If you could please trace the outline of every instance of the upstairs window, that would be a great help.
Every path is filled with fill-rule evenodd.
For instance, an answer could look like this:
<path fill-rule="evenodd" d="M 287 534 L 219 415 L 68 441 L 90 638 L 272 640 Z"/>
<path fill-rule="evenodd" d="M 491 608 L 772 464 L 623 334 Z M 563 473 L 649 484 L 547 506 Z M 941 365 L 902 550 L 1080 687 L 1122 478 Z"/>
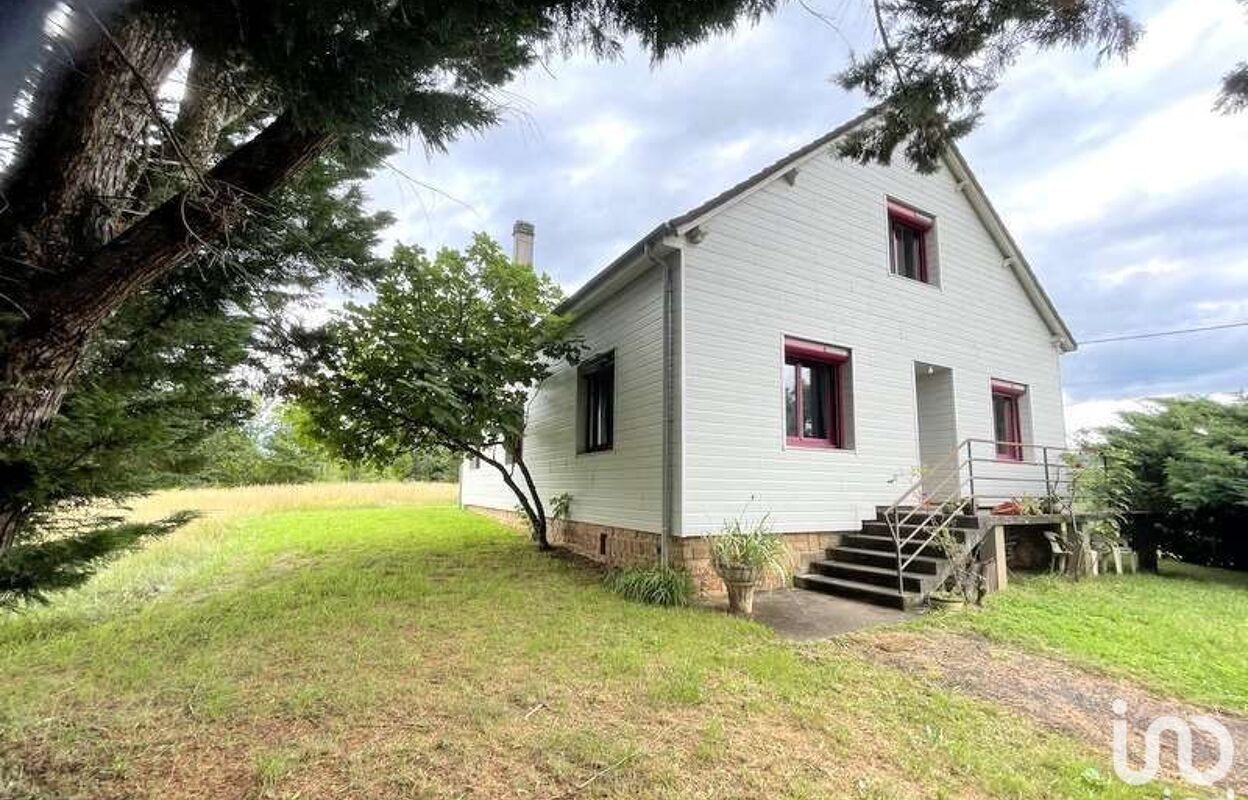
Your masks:
<path fill-rule="evenodd" d="M 1023 461 L 1023 431 L 1021 421 L 1021 400 L 1026 391 L 1024 385 L 993 379 L 992 384 L 992 398 L 994 429 L 997 457 L 1004 460 Z"/>
<path fill-rule="evenodd" d="M 578 369 L 579 445 L 579 452 L 599 452 L 613 450 L 615 375 L 614 350 L 584 362 Z"/>
<path fill-rule="evenodd" d="M 849 448 L 847 414 L 850 352 L 844 348 L 785 338 L 784 392 L 786 439 L 790 445 L 838 448 Z"/>
<path fill-rule="evenodd" d="M 889 200 L 888 205 L 890 261 L 890 271 L 894 274 L 924 283 L 934 284 L 934 222 L 933 218 L 894 201 Z"/>

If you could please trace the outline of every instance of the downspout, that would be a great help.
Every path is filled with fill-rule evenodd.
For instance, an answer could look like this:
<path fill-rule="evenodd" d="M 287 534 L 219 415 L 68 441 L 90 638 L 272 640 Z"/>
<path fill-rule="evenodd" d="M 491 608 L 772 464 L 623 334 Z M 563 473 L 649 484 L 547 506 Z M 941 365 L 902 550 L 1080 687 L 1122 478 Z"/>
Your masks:
<path fill-rule="evenodd" d="M 670 540 L 673 534 L 675 504 L 674 469 L 675 465 L 674 450 L 676 445 L 675 422 L 675 347 L 674 324 L 676 271 L 672 267 L 670 259 L 660 259 L 654 255 L 652 246 L 648 242 L 644 247 L 643 252 L 647 259 L 662 270 L 663 290 L 663 416 L 662 439 L 662 511 L 660 545 L 660 562 L 664 567 L 671 563 Z"/>

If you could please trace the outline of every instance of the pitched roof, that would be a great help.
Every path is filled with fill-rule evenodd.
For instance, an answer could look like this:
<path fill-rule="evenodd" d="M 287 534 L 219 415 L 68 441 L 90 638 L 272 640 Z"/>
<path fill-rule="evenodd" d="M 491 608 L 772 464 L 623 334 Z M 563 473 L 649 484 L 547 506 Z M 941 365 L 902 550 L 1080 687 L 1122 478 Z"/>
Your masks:
<path fill-rule="evenodd" d="M 564 312 L 577 306 L 620 271 L 637 260 L 649 248 L 667 236 L 679 234 L 683 228 L 716 211 L 729 202 L 814 155 L 873 116 L 875 110 L 868 110 L 769 165 L 696 207 L 661 223 L 595 275 L 558 306 L 557 311 Z M 972 206 L 1007 259 L 1033 304 L 1065 351 L 1073 351 L 1077 346 L 1074 337 L 1043 288 L 964 158 L 955 145 L 949 145 L 945 161 L 961 184 L 965 183 Z"/>

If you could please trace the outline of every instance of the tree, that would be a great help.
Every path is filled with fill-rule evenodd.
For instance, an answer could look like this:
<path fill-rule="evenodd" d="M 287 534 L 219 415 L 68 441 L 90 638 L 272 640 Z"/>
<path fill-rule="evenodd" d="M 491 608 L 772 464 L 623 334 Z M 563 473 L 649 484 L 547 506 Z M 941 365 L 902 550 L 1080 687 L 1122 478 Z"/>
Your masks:
<path fill-rule="evenodd" d="M 525 513 L 540 548 L 548 548 L 545 510 L 519 444 L 523 439 L 527 402 L 555 363 L 578 360 L 582 345 L 570 335 L 571 318 L 552 314 L 562 294 L 554 282 L 525 264 L 513 263 L 493 240 L 479 234 L 463 253 L 443 248 L 431 259 L 419 248 L 399 246 L 395 251 L 385 277 L 378 283 L 376 300 L 369 306 L 350 305 L 342 317 L 326 327 L 321 348 L 293 389 L 323 437 L 346 458 L 386 462 L 432 444 L 472 456 L 497 470 Z"/>
<path fill-rule="evenodd" d="M 656 59 L 771 9 L 774 0 L 703 0 L 678 4 L 646 0 L 415 3 L 410 0 L 301 0 L 296 13 L 282 0 L 132 0 L 113 3 L 116 13 L 105 16 L 100 3 L 60 4 L 65 32 L 31 69 L 32 101 L 0 192 L 0 469 L 20 479 L 0 493 L 0 555 L 36 530 L 43 512 L 39 449 L 55 447 L 58 413 L 75 385 L 90 382 L 96 338 L 130 303 L 147 304 L 146 295 L 189 287 L 228 306 L 230 295 L 248 298 L 243 308 L 253 311 L 281 293 L 282 275 L 312 275 L 324 259 L 319 248 L 300 241 L 308 221 L 278 193 L 308 167 L 380 158 L 377 141 L 413 133 L 435 150 L 462 132 L 488 127 L 505 111 L 490 93 L 551 49 L 585 48 L 604 58 L 617 51 L 619 37 L 636 34 Z M 189 53 L 191 60 L 185 95 L 170 119 L 156 92 Z M 339 275 L 336 266 L 367 267 L 367 260 L 343 259 L 323 274 Z M 254 331 L 270 333 L 272 314 L 257 314 Z M 255 269 L 276 265 L 268 280 L 254 280 Z M 297 251 L 295 257 L 275 258 L 274 244 Z M 83 500 L 90 491 L 63 490 Z"/>
<path fill-rule="evenodd" d="M 862 58 L 855 58 L 838 79 L 844 88 L 861 90 L 878 105 L 878 114 L 847 136 L 841 147 L 842 154 L 865 163 L 873 161 L 888 164 L 899 146 L 920 171 L 935 171 L 947 145 L 970 132 L 980 120 L 982 104 L 1002 75 L 1026 48 L 1096 47 L 1099 59 L 1125 57 L 1137 42 L 1142 29 L 1123 9 L 1123 0 L 892 0 L 872 0 L 881 44 Z M 1248 62 L 1242 62 L 1225 76 L 1216 108 L 1228 114 L 1248 107 Z"/>
<path fill-rule="evenodd" d="M 0 518 L 10 521 L 0 542 L 0 572 L 15 571 L 7 603 L 44 597 L 50 588 L 64 588 L 88 577 L 98 562 L 146 537 L 172 531 L 171 521 L 145 528 L 123 527 L 113 514 L 91 513 L 101 499 L 119 503 L 132 494 L 186 482 L 186 476 L 207 469 L 221 471 L 223 460 L 209 444 L 231 444 L 228 434 L 214 442 L 220 431 L 236 431 L 253 410 L 249 395 L 256 388 L 241 377 L 271 369 L 277 354 L 288 348 L 289 333 L 284 310 L 330 279 L 350 289 L 366 285 L 384 263 L 370 252 L 390 215 L 365 213 L 359 183 L 388 149 L 382 142 L 361 150 L 345 139 L 270 199 L 271 212 L 223 245 L 198 255 L 183 269 L 131 299 L 93 336 L 78 375 L 57 415 L 40 434 L 23 445 L 0 447 Z M 303 475 L 294 453 L 289 460 L 264 461 L 266 481 Z M 75 509 L 71 525 L 65 525 L 67 509 Z"/>
<path fill-rule="evenodd" d="M 4 302 L 13 310 L 0 335 L 0 445 L 25 443 L 54 417 L 94 333 L 123 303 L 254 218 L 270 194 L 343 137 L 417 135 L 431 148 L 440 148 L 459 133 L 491 125 L 503 111 L 490 93 L 552 47 L 584 47 L 604 57 L 618 50 L 618 37 L 636 34 L 657 58 L 770 9 L 774 0 L 706 0 L 676 4 L 651 0 L 549 0 L 418 3 L 408 0 L 303 0 L 295 13 L 281 0 L 133 0 L 114 18 L 100 19 L 89 4 L 74 4 L 68 22 L 73 63 L 66 69 L 45 64 L 14 167 L 6 178 L 0 228 L 0 260 L 5 270 Z M 160 117 L 155 91 L 189 49 L 194 55 L 196 81 L 172 126 Z M 214 164 L 197 164 L 195 143 L 217 142 L 233 114 L 251 107 L 263 109 L 263 124 Z M 144 175 L 170 154 L 180 174 L 168 192 L 145 192 Z M 153 147 L 152 128 L 158 129 L 163 146 Z"/>
<path fill-rule="evenodd" d="M 1131 474 L 1124 505 L 1145 515 L 1141 522 L 1146 533 L 1152 534 L 1152 545 L 1196 563 L 1248 570 L 1248 538 L 1243 533 L 1248 527 L 1248 397 L 1241 396 L 1225 403 L 1206 398 L 1171 398 L 1155 400 L 1151 410 L 1122 413 L 1120 424 L 1102 429 L 1106 458 L 1124 465 Z"/>

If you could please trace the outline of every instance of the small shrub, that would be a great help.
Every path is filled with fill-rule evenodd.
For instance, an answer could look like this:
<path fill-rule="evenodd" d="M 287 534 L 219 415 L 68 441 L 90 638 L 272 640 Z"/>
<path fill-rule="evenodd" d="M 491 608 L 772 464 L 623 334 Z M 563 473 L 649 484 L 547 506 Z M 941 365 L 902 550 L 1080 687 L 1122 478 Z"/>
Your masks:
<path fill-rule="evenodd" d="M 696 594 L 696 587 L 692 575 L 684 569 L 668 566 L 626 568 L 615 570 L 608 574 L 605 582 L 608 589 L 630 600 L 660 606 L 687 606 Z"/>
<path fill-rule="evenodd" d="M 558 495 L 551 497 L 549 502 L 552 519 L 567 521 L 569 518 L 572 497 L 569 493 L 565 492 Z"/>
<path fill-rule="evenodd" d="M 764 572 L 770 572 L 783 580 L 789 573 L 789 552 L 781 536 L 771 532 L 768 515 L 754 522 L 749 522 L 740 517 L 725 522 L 722 531 L 711 539 L 711 549 L 712 561 L 717 570 L 735 567 L 748 567 Z"/>

